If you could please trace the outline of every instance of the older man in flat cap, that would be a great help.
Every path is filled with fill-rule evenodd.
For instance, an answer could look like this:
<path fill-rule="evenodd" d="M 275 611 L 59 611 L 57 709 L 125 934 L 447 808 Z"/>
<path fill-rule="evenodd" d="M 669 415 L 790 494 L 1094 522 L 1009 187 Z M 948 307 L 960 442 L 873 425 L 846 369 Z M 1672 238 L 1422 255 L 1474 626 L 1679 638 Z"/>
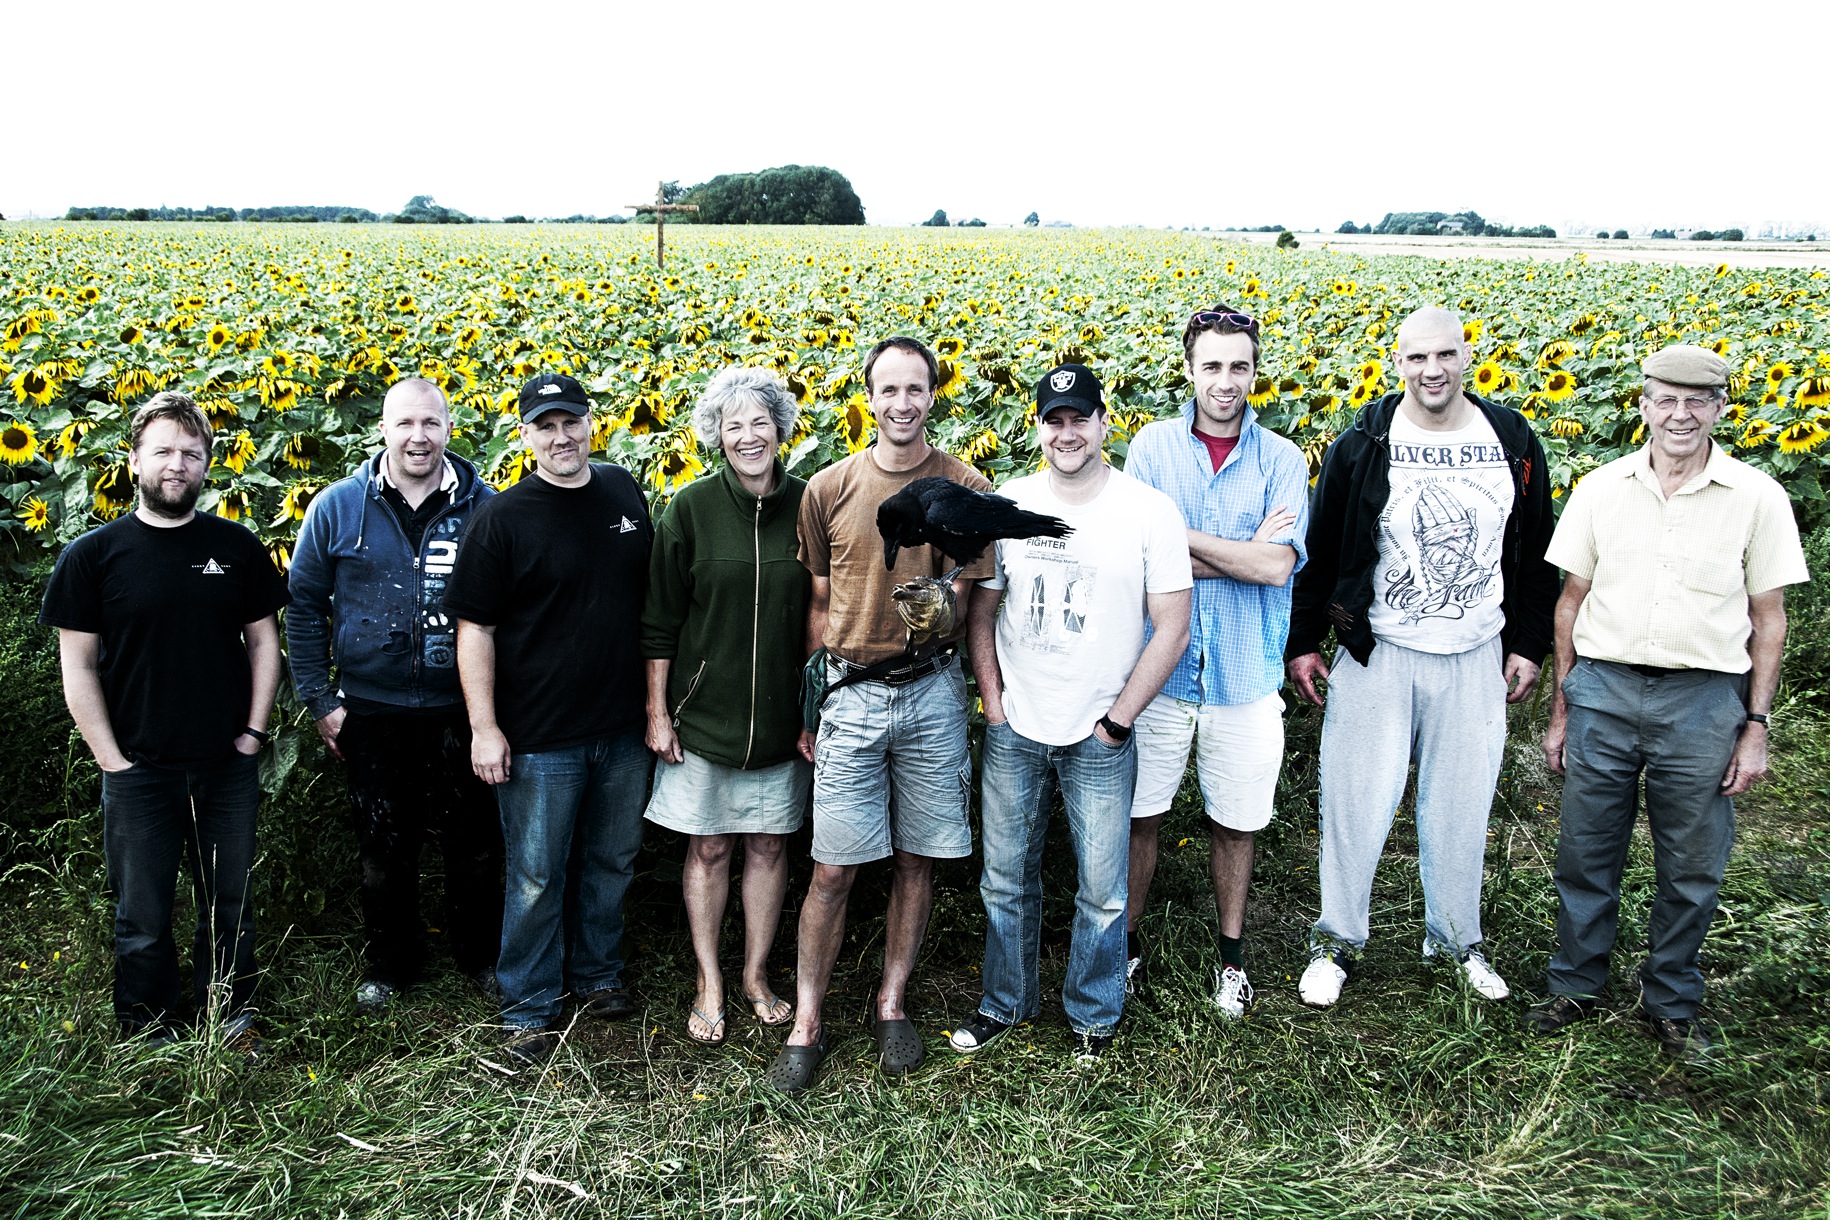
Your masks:
<path fill-rule="evenodd" d="M 1559 894 L 1558 949 L 1549 967 L 1549 997 L 1526 1014 L 1527 1029 L 1548 1034 L 1595 1013 L 1616 937 L 1620 887 L 1643 774 L 1656 877 L 1641 981 L 1640 1013 L 1667 1054 L 1693 1060 L 1711 1045 L 1695 1016 L 1703 991 L 1699 951 L 1714 911 L 1733 835 L 1734 799 L 1766 774 L 1768 728 L 1786 627 L 1782 588 L 1809 579 L 1789 499 L 1775 480 L 1731 457 L 1709 437 L 1726 404 L 1727 363 L 1706 348 L 1675 344 L 1646 359 L 1640 408 L 1648 443 L 1640 450 L 1592 471 L 1573 491 L 1546 556 L 1567 573 L 1555 617 L 1555 696 L 1543 749 L 1550 769 L 1566 776 L 1555 878 Z"/>

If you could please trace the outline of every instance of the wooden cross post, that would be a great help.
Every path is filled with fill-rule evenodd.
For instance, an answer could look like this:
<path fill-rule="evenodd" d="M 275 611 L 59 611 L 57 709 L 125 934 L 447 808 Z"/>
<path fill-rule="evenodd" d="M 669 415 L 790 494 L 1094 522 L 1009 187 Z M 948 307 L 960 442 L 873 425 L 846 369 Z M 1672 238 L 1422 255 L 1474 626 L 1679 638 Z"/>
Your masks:
<path fill-rule="evenodd" d="M 670 212 L 696 213 L 699 209 L 698 205 L 671 203 L 664 202 L 665 183 L 658 183 L 654 204 L 624 205 L 638 211 L 651 210 L 655 213 L 656 231 L 656 252 L 658 269 L 664 269 L 664 233 L 665 213 Z"/>

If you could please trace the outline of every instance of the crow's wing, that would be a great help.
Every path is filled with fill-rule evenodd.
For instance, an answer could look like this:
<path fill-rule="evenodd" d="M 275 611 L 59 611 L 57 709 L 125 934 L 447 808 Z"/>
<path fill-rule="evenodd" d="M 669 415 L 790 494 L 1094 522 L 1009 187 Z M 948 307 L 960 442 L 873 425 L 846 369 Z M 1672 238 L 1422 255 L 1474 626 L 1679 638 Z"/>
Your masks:
<path fill-rule="evenodd" d="M 981 547 L 993 539 L 1013 539 L 1043 536 L 1059 538 L 1071 534 L 1072 528 L 1058 518 L 1022 509 L 1008 498 L 991 493 L 981 493 L 953 484 L 959 495 L 936 496 L 928 501 L 926 518 L 930 526 L 963 539 L 976 539 Z"/>

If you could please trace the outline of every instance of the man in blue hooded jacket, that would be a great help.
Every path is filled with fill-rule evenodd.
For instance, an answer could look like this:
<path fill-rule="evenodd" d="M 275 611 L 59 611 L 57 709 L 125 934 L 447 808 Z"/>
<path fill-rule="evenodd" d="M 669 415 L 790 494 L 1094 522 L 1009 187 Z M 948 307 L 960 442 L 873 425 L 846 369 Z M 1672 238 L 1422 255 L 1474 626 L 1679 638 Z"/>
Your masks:
<path fill-rule="evenodd" d="M 479 988 L 493 995 L 503 907 L 503 843 L 495 797 L 470 766 L 470 731 L 456 666 L 456 624 L 441 605 L 463 531 L 477 506 L 494 493 L 470 463 L 445 451 L 452 430 L 448 404 L 435 383 L 414 377 L 396 383 L 385 397 L 380 428 L 384 449 L 313 499 L 298 537 L 289 576 L 292 604 L 286 623 L 293 680 L 328 749 L 346 764 L 359 849 L 368 970 L 355 996 L 360 1010 L 378 1011 L 419 974 L 424 952 L 418 886 L 420 848 L 428 835 L 439 842 L 445 860 L 445 926 L 454 960 Z"/>

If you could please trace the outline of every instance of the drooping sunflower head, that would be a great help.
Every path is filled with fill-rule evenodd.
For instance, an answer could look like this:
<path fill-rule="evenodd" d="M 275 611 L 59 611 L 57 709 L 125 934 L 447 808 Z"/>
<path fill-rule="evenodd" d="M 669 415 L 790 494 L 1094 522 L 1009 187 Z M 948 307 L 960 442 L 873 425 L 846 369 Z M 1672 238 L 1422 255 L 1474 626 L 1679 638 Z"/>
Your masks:
<path fill-rule="evenodd" d="M 20 465 L 31 461 L 38 453 L 38 444 L 35 432 L 29 424 L 19 421 L 10 421 L 4 428 L 0 428 L 0 460 L 10 465 Z"/>
<path fill-rule="evenodd" d="M 1261 375 L 1255 378 L 1253 385 L 1247 397 L 1249 405 L 1255 408 L 1262 408 L 1276 398 L 1276 386 L 1269 377 Z"/>
<path fill-rule="evenodd" d="M 119 342 L 125 346 L 131 346 L 139 343 L 144 335 L 142 328 L 137 325 L 130 325 L 122 329 L 119 335 Z"/>
<path fill-rule="evenodd" d="M 226 440 L 221 461 L 224 467 L 238 474 L 242 472 L 248 462 L 254 459 L 257 453 L 257 448 L 249 431 L 245 429 L 236 432 L 233 437 Z"/>
<path fill-rule="evenodd" d="M 1830 376 L 1820 374 L 1806 379 L 1797 387 L 1797 402 L 1800 407 L 1818 407 L 1830 405 Z"/>
<path fill-rule="evenodd" d="M 1781 452 L 1791 454 L 1807 452 L 1822 444 L 1830 435 L 1818 420 L 1814 418 L 1796 421 L 1780 432 L 1777 443 Z"/>
<path fill-rule="evenodd" d="M 297 433 L 286 444 L 283 453 L 286 464 L 294 469 L 309 470 L 321 451 L 322 443 L 316 435 L 309 433 Z"/>
<path fill-rule="evenodd" d="M 935 397 L 951 397 L 963 388 L 965 379 L 959 364 L 953 360 L 943 358 L 938 360 L 939 370 L 939 380 L 935 388 Z"/>

